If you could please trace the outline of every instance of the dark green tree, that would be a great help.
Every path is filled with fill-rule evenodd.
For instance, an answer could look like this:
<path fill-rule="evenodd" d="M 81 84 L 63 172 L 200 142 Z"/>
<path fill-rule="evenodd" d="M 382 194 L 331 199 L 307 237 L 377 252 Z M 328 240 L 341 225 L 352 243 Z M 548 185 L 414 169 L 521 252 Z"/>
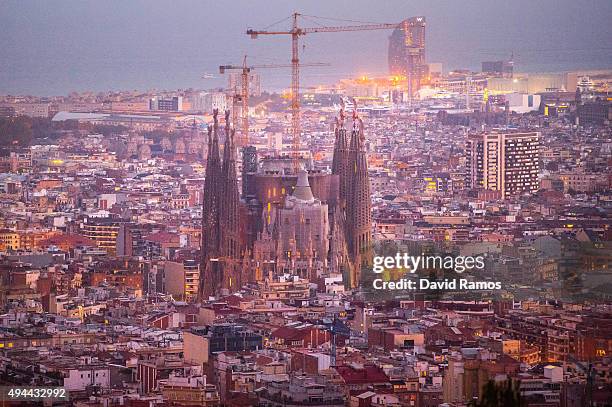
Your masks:
<path fill-rule="evenodd" d="M 508 379 L 507 381 L 498 384 L 491 380 L 490 380 L 483 386 L 479 400 L 471 404 L 475 407 L 522 407 L 523 405 L 521 400 L 518 382 Z"/>
<path fill-rule="evenodd" d="M 32 124 L 32 119 L 24 116 L 20 116 L 18 117 L 14 117 L 0 118 L 0 145 L 4 146 L 25 147 L 29 145 L 33 137 Z"/>

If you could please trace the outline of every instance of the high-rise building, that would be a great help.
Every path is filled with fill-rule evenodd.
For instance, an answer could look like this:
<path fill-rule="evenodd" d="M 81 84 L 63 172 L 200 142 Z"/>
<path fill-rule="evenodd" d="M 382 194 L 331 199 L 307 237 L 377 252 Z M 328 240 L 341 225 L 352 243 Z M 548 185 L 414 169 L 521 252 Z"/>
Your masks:
<path fill-rule="evenodd" d="M 225 111 L 227 108 L 227 101 L 226 94 L 222 92 L 198 92 L 190 96 L 191 106 L 191 110 L 201 112 L 212 113 L 215 109 L 219 111 Z"/>
<path fill-rule="evenodd" d="M 428 72 L 428 66 L 425 61 L 425 17 L 420 16 L 418 17 L 412 17 L 402 21 L 389 38 L 389 49 L 388 53 L 389 71 L 391 75 L 405 76 L 408 84 L 408 91 L 412 94 L 419 90 L 422 83 L 426 80 Z"/>
<path fill-rule="evenodd" d="M 121 221 L 110 217 L 106 218 L 89 217 L 84 219 L 80 226 L 80 234 L 96 242 L 99 247 L 107 251 L 109 255 L 116 255 L 116 245 L 121 223 Z"/>
<path fill-rule="evenodd" d="M 539 155 L 539 132 L 527 132 L 525 133 L 486 133 L 469 137 L 466 149 L 467 183 L 472 188 L 500 191 L 503 198 L 524 193 L 532 193 L 538 191 Z"/>
<path fill-rule="evenodd" d="M 116 256 L 146 256 L 146 246 L 145 237 L 152 233 L 152 227 L 146 225 L 131 223 L 125 223 L 120 225 L 116 242 Z"/>
<path fill-rule="evenodd" d="M 156 111 L 183 111 L 183 100 L 182 96 L 175 96 L 171 98 L 166 98 L 154 97 L 150 99 L 149 104 L 149 110 Z"/>
<path fill-rule="evenodd" d="M 164 265 L 165 288 L 166 292 L 175 296 L 175 298 L 182 300 L 195 300 L 198 295 L 200 276 L 200 271 L 198 263 L 194 260 L 188 259 L 180 262 L 172 261 L 166 261 Z"/>
<path fill-rule="evenodd" d="M 612 123 L 612 103 L 608 100 L 591 100 L 584 103 L 579 103 L 577 106 L 576 112 L 579 124 L 584 124 L 593 123 L 601 125 Z"/>

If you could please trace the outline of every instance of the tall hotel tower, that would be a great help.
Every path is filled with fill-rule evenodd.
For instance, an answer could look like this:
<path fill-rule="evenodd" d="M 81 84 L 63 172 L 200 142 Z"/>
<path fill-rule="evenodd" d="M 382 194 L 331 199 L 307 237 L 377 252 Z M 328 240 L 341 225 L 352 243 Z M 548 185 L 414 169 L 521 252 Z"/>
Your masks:
<path fill-rule="evenodd" d="M 425 17 L 420 16 L 406 19 L 395 29 L 389 39 L 389 49 L 388 53 L 389 65 L 389 71 L 391 75 L 405 76 L 409 84 L 409 89 L 412 94 L 419 90 L 423 80 L 427 77 L 428 71 L 428 67 L 425 61 Z"/>

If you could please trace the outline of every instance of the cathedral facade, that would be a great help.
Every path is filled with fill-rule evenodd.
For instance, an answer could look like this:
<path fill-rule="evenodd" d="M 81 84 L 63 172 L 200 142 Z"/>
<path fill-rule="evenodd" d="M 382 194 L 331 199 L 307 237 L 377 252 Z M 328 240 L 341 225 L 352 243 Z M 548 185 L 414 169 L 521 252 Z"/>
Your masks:
<path fill-rule="evenodd" d="M 241 199 L 238 187 L 234 134 L 229 125 L 229 114 L 226 113 L 224 135 L 220 131 L 216 110 L 213 125 L 209 126 L 206 171 L 204 186 L 200 280 L 200 299 L 218 295 L 224 290 L 237 291 L 246 283 L 258 283 L 282 274 L 288 274 L 314 281 L 324 276 L 342 274 L 347 288 L 359 287 L 362 266 L 371 263 L 371 203 L 363 122 L 354 113 L 349 138 L 342 110 L 336 124 L 332 173 L 308 172 L 303 169 L 291 174 L 268 170 L 261 173 L 254 173 L 255 192 Z M 221 152 L 220 135 L 225 136 Z"/>
<path fill-rule="evenodd" d="M 261 275 L 285 273 L 299 276 L 313 281 L 318 277 L 329 271 L 328 262 L 330 243 L 329 211 L 327 204 L 314 197 L 311 189 L 306 171 L 301 171 L 298 176 L 297 183 L 291 195 L 287 197 L 282 205 L 271 207 L 269 211 L 265 211 L 263 221 L 264 227 L 254 245 L 254 257 L 258 266 L 263 267 L 267 264 L 266 272 Z"/>

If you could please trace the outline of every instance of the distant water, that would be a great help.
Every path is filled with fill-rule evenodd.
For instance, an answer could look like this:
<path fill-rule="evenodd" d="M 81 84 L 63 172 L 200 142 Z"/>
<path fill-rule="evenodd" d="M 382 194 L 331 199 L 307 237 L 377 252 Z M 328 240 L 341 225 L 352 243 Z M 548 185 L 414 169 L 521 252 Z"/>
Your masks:
<path fill-rule="evenodd" d="M 78 61 L 74 61 L 68 66 L 65 61 L 46 62 L 56 66 L 66 65 L 65 69 L 54 71 L 48 69 L 45 64 L 29 66 L 22 70 L 10 66 L 11 72 L 0 75 L 0 94 L 27 94 L 43 96 L 65 95 L 72 91 L 143 90 L 155 89 L 168 90 L 193 88 L 198 89 L 207 89 L 226 86 L 226 78 L 216 74 L 217 65 L 213 65 L 208 61 L 201 61 L 201 65 L 185 59 L 158 70 L 158 62 L 145 60 L 133 60 L 128 63 L 107 61 L 103 63 L 94 62 L 95 70 Z M 537 61 L 515 56 L 515 72 L 559 72 L 575 70 L 612 69 L 612 50 L 599 53 L 580 52 L 562 53 L 557 57 L 540 57 Z M 332 84 L 343 78 L 366 74 L 374 76 L 387 74 L 385 64 L 368 64 L 366 68 L 345 66 L 341 68 L 333 64 L 329 67 L 303 68 L 301 75 L 301 83 L 303 87 Z M 261 71 L 263 90 L 279 91 L 290 87 L 290 69 L 278 69 L 273 72 Z M 443 62 L 444 71 L 461 68 L 467 68 L 479 71 L 481 65 L 474 60 L 489 60 L 494 58 L 468 56 L 452 58 L 448 61 L 429 58 L 433 62 Z M 215 73 L 213 78 L 202 79 L 203 73 Z"/>
<path fill-rule="evenodd" d="M 244 33 L 248 27 L 263 28 L 291 14 L 297 6 L 303 14 L 357 20 L 391 23 L 416 14 L 427 17 L 426 52 L 428 62 L 443 62 L 445 71 L 460 68 L 480 69 L 480 61 L 514 57 L 516 71 L 537 72 L 612 68 L 612 0 L 515 0 L 508 2 L 484 0 L 459 1 L 455 0 L 351 0 L 349 9 L 346 2 L 322 0 L 291 2 L 284 0 L 226 0 L 219 2 L 204 0 L 176 0 L 171 3 L 159 0 L 88 0 L 72 1 L 2 0 L 0 7 L 0 94 L 64 95 L 72 91 L 86 91 L 209 88 L 225 85 L 226 79 L 217 73 L 219 64 L 240 63 L 245 53 L 254 64 L 289 63 L 290 43 L 288 36 L 251 39 Z M 331 67 L 302 69 L 302 86 L 332 83 L 343 77 L 367 74 L 384 76 L 387 72 L 387 49 L 389 30 L 315 34 L 308 34 L 301 43 L 300 55 L 303 62 L 329 62 Z M 263 88 L 278 90 L 289 86 L 290 69 L 260 70 Z M 309 26 L 328 25 L 350 25 L 356 22 L 307 18 L 303 23 Z M 288 28 L 288 21 L 283 21 L 271 28 Z M 215 74 L 214 79 L 202 79 L 205 73 Z"/>

